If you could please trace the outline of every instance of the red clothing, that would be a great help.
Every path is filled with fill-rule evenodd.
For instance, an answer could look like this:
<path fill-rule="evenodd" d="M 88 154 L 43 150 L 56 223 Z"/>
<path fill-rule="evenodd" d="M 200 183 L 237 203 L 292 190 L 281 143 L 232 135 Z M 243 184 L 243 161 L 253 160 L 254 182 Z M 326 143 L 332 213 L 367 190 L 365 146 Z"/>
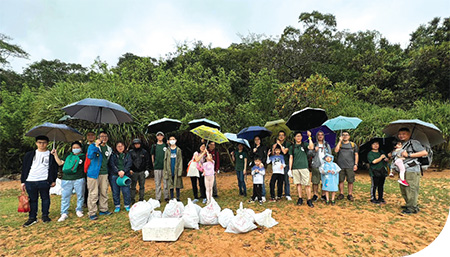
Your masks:
<path fill-rule="evenodd" d="M 208 152 L 212 155 L 212 159 L 214 160 L 215 166 L 215 171 L 216 173 L 219 169 L 220 165 L 220 160 L 219 153 L 217 149 L 215 149 L 211 151 L 208 148 Z"/>

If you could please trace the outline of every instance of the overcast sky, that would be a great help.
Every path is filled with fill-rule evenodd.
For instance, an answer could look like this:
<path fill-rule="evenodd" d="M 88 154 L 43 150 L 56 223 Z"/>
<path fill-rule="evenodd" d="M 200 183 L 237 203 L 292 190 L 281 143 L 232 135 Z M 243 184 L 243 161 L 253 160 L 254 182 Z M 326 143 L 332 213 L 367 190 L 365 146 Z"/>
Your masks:
<path fill-rule="evenodd" d="M 131 0 L 123 1 L 111 0 L 79 1 L 0 0 L 0 32 L 14 39 L 10 43 L 17 44 L 30 54 L 30 60 L 10 59 L 12 69 L 20 73 L 28 64 L 45 59 L 49 60 L 58 59 L 64 62 L 81 64 L 89 67 L 97 57 L 112 66 L 116 65 L 119 57 L 128 52 L 141 56 L 163 57 L 169 52 L 173 52 L 178 42 L 200 40 L 206 45 L 210 44 L 214 47 L 227 47 L 232 43 L 240 42 L 239 34 L 244 35 L 251 33 L 264 34 L 268 36 L 279 36 L 286 26 L 299 27 L 298 18 L 300 13 L 314 10 L 335 15 L 338 29 L 352 32 L 370 30 L 377 30 L 392 43 L 400 43 L 402 47 L 407 47 L 409 36 L 419 25 L 428 23 L 433 17 L 450 17 L 450 0 L 411 1 L 401 0 L 380 0 L 376 1 L 350 0 L 294 1 L 270 0 L 256 0 L 252 1 L 238 0 L 221 1 L 217 0 L 177 0 L 162 0 L 158 1 L 148 0 Z"/>

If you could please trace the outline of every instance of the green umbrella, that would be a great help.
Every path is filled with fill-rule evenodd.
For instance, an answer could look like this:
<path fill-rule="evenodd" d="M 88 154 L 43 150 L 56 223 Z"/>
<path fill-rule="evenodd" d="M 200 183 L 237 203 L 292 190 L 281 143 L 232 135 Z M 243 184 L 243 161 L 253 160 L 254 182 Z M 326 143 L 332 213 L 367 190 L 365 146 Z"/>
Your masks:
<path fill-rule="evenodd" d="M 292 133 L 292 132 L 288 126 L 287 127 L 286 122 L 284 119 L 280 119 L 278 120 L 266 122 L 267 123 L 263 126 L 266 128 L 271 131 L 272 131 L 272 135 L 277 135 L 279 131 L 284 131 L 287 137 L 288 136 Z"/>

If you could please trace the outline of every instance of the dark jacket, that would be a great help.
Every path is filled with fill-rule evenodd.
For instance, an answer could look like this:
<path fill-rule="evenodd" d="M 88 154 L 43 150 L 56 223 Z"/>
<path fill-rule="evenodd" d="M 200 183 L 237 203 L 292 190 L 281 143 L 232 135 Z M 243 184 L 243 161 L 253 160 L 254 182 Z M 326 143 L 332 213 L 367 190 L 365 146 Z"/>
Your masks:
<path fill-rule="evenodd" d="M 214 160 L 215 168 L 215 172 L 217 172 L 219 170 L 220 166 L 220 158 L 219 151 L 216 149 L 215 149 L 212 151 L 211 152 L 208 148 L 208 152 L 212 155 L 213 162 Z"/>
<path fill-rule="evenodd" d="M 119 172 L 118 166 L 119 154 L 115 152 L 110 156 L 110 158 L 108 162 L 109 170 L 108 168 L 109 174 L 109 176 L 116 175 L 114 176 L 118 176 L 118 172 Z M 132 163 L 132 161 L 129 153 L 125 153 L 124 161 L 123 165 L 124 167 L 123 171 L 124 171 L 126 176 L 131 177 L 130 170 Z"/>
<path fill-rule="evenodd" d="M 268 149 L 269 148 L 262 144 L 257 148 L 256 152 L 253 152 L 253 149 L 251 149 L 251 154 L 252 160 L 254 163 L 254 159 L 257 157 L 259 157 L 264 165 L 266 164 Z"/>
<path fill-rule="evenodd" d="M 27 179 L 35 156 L 36 150 L 31 151 L 26 153 L 23 161 L 21 177 L 21 183 L 25 183 Z M 50 184 L 56 181 L 57 176 L 58 172 L 58 165 L 53 155 L 51 154 L 50 153 L 49 160 L 49 169 L 48 178 L 47 180 Z"/>
<path fill-rule="evenodd" d="M 131 155 L 132 163 L 131 170 L 138 173 L 147 170 L 149 170 L 150 161 L 150 157 L 148 153 L 145 149 L 140 148 L 138 149 L 131 149 L 129 152 L 130 157 Z"/>

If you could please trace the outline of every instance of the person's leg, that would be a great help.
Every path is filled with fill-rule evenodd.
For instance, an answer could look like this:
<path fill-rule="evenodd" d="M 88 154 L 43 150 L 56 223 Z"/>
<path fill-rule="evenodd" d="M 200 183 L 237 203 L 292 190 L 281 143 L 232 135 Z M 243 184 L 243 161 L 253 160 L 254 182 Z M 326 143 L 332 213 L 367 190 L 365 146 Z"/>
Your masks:
<path fill-rule="evenodd" d="M 330 199 L 329 198 L 329 192 L 327 191 L 325 191 L 326 197 L 326 198 L 327 203 Z"/>
<path fill-rule="evenodd" d="M 112 193 L 114 206 L 117 208 L 120 208 L 120 188 L 116 181 L 118 177 L 119 176 L 114 175 L 110 177 L 110 182 Z M 106 212 L 104 209 L 100 208 L 100 211 Z"/>
<path fill-rule="evenodd" d="M 331 200 L 334 201 L 335 199 L 336 192 L 332 191 L 334 192 L 331 192 Z"/>
<path fill-rule="evenodd" d="M 370 176 L 371 180 L 371 190 L 370 188 L 371 201 L 374 201 L 375 200 L 374 189 L 374 180 L 373 176 Z"/>
<path fill-rule="evenodd" d="M 241 179 L 241 173 L 243 172 L 239 171 L 236 170 L 236 174 L 238 182 L 238 187 L 240 196 L 241 195 L 243 195 L 243 189 Z"/>
<path fill-rule="evenodd" d="M 255 201 L 257 197 L 257 188 L 256 190 L 257 185 L 255 184 L 253 184 L 253 194 L 251 198 L 252 201 Z"/>
<path fill-rule="evenodd" d="M 26 190 L 29 197 L 30 210 L 29 215 L 29 219 L 37 220 L 38 203 L 38 199 L 39 193 L 37 186 L 37 182 L 25 182 Z"/>
<path fill-rule="evenodd" d="M 265 174 L 263 177 L 262 192 L 262 197 L 265 197 L 266 195 L 265 180 Z M 245 185 L 245 180 L 244 183 Z"/>
<path fill-rule="evenodd" d="M 198 199 L 198 194 L 197 179 L 199 178 L 195 177 L 190 177 L 191 182 L 192 186 L 193 194 L 194 199 Z"/>
<path fill-rule="evenodd" d="M 379 183 L 378 187 L 378 191 L 379 201 L 383 202 L 384 200 L 384 189 L 385 177 L 381 177 Z"/>
<path fill-rule="evenodd" d="M 174 189 L 172 188 L 170 188 L 170 199 L 173 199 L 174 197 Z"/>
<path fill-rule="evenodd" d="M 125 208 L 130 207 L 131 203 L 130 191 L 130 187 L 128 186 L 123 186 L 125 187 L 121 187 L 122 195 L 123 195 L 124 205 Z"/>
<path fill-rule="evenodd" d="M 320 172 L 318 168 L 312 168 L 311 171 L 311 175 L 312 191 L 313 195 L 314 195 L 318 197 L 318 189 L 320 182 Z"/>
<path fill-rule="evenodd" d="M 138 182 L 138 175 L 137 173 L 133 173 L 131 176 L 131 182 L 132 180 L 130 187 L 130 197 L 133 203 L 135 202 L 136 191 L 136 187 Z M 156 173 L 155 175 L 155 182 L 156 180 Z"/>
<path fill-rule="evenodd" d="M 270 185 L 270 195 L 271 199 L 275 199 L 275 186 L 276 178 L 275 180 L 276 175 L 275 177 L 276 174 L 272 174 L 272 177 L 271 177 L 269 185 Z"/>
<path fill-rule="evenodd" d="M 307 200 L 311 200 L 311 198 L 310 173 L 308 169 L 300 169 L 300 184 L 304 186 L 305 186 L 306 196 L 307 194 Z"/>
<path fill-rule="evenodd" d="M 339 195 L 338 199 L 339 201 L 341 197 L 343 200 L 344 189 L 344 182 L 346 177 L 346 173 L 347 169 L 342 169 L 339 173 L 339 187 L 340 197 Z"/>
<path fill-rule="evenodd" d="M 407 183 L 408 181 L 409 186 L 405 187 L 406 197 L 406 204 L 407 210 L 411 211 L 413 212 L 418 210 L 417 204 L 420 184 L 420 176 L 421 176 L 420 172 L 406 172 L 405 176 Z"/>
<path fill-rule="evenodd" d="M 89 178 L 88 176 L 87 180 L 89 196 L 88 194 L 88 210 L 89 216 L 93 216 L 96 215 L 98 207 L 97 206 L 98 199 L 99 195 L 98 188 L 99 188 L 97 179 Z"/>
<path fill-rule="evenodd" d="M 165 199 L 169 199 L 169 184 L 168 180 L 167 180 L 163 178 L 163 194 Z"/>
<path fill-rule="evenodd" d="M 203 176 L 201 176 L 197 179 L 199 180 L 200 194 L 200 198 L 205 199 L 206 197 L 206 193 L 205 180 Z"/>
<path fill-rule="evenodd" d="M 213 178 L 214 179 L 213 182 L 213 197 L 216 198 L 218 197 L 217 182 L 216 175 L 214 175 Z"/>
<path fill-rule="evenodd" d="M 348 183 L 348 195 L 352 195 L 353 191 L 353 185 L 355 184 L 351 183 Z"/>
<path fill-rule="evenodd" d="M 74 181 L 68 180 L 62 180 L 61 183 L 62 192 L 61 193 L 61 210 L 60 214 L 68 214 L 68 210 L 70 206 L 70 201 L 74 184 Z"/>
<path fill-rule="evenodd" d="M 108 212 L 108 186 L 109 184 L 108 179 L 108 175 L 99 175 L 98 179 L 99 187 L 99 211 L 102 212 Z"/>
<path fill-rule="evenodd" d="M 176 188 L 176 199 L 179 200 L 180 200 L 180 188 Z"/>
<path fill-rule="evenodd" d="M 282 174 L 276 174 L 277 186 L 277 197 L 280 198 L 281 198 L 283 189 L 284 177 L 284 175 Z"/>
<path fill-rule="evenodd" d="M 288 165 L 286 165 L 286 167 L 284 169 L 284 186 L 285 194 L 286 198 L 288 195 L 290 198 L 290 185 L 288 173 L 289 169 Z"/>
<path fill-rule="evenodd" d="M 256 186 L 258 201 L 260 201 L 261 203 L 262 199 L 262 195 L 263 197 L 262 191 L 263 185 L 261 184 L 257 184 Z"/>
<path fill-rule="evenodd" d="M 156 200 L 160 201 L 161 199 L 161 183 L 163 178 L 163 174 L 162 170 L 154 170 L 154 174 L 155 190 L 155 196 Z"/>
<path fill-rule="evenodd" d="M 399 158 L 395 161 L 395 165 L 397 166 L 399 173 L 400 178 L 403 182 L 405 179 L 405 167 L 403 162 L 404 161 Z"/>
<path fill-rule="evenodd" d="M 77 197 L 77 204 L 76 211 L 78 211 L 82 212 L 82 209 L 84 201 L 84 194 L 85 184 L 85 179 L 83 178 L 79 179 L 74 181 L 74 187 Z"/>
<path fill-rule="evenodd" d="M 206 176 L 204 177 L 205 179 L 206 195 L 208 203 L 210 202 L 212 198 L 213 192 L 214 176 Z"/>
<path fill-rule="evenodd" d="M 372 184 L 371 189 L 371 198 L 372 196 L 371 200 L 373 201 L 376 201 L 377 199 L 376 195 L 377 187 L 377 178 L 372 176 L 371 177 Z"/>
<path fill-rule="evenodd" d="M 138 174 L 139 190 L 139 201 L 144 201 L 145 189 L 145 172 L 141 172 L 139 173 Z"/>
<path fill-rule="evenodd" d="M 302 185 L 300 184 L 296 184 L 297 189 L 299 198 L 302 198 Z"/>
<path fill-rule="evenodd" d="M 355 180 L 355 171 L 354 173 L 353 169 L 348 169 L 347 172 L 348 191 L 348 200 L 354 201 L 353 200 L 353 187 Z"/>
<path fill-rule="evenodd" d="M 49 216 L 50 200 L 50 194 L 49 189 L 50 191 L 50 186 L 48 182 L 46 181 L 41 181 L 39 182 L 38 183 L 39 187 L 38 185 L 39 194 L 41 198 L 42 204 L 42 218 L 47 217 Z"/>
<path fill-rule="evenodd" d="M 307 194 L 307 198 L 309 201 L 312 197 L 311 196 L 311 186 L 309 185 L 307 186 L 305 186 L 306 196 Z"/>

